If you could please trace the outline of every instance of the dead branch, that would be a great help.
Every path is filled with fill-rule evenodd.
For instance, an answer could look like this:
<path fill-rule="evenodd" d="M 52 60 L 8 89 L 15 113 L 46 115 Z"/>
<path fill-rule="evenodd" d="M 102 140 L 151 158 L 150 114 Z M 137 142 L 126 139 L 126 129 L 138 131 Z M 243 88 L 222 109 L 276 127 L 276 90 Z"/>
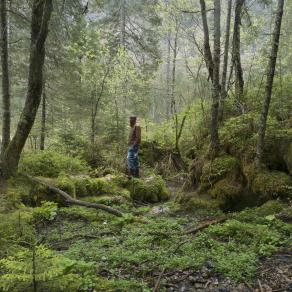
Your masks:
<path fill-rule="evenodd" d="M 32 177 L 26 174 L 20 174 L 27 178 L 31 181 L 38 183 L 47 187 L 52 191 L 59 194 L 66 202 L 67 203 L 71 205 L 77 205 L 91 208 L 98 209 L 102 210 L 116 216 L 121 217 L 123 216 L 123 213 L 116 209 L 110 207 L 103 204 L 94 203 L 83 201 L 76 199 L 72 198 L 69 194 L 54 186 L 53 186 L 46 182 L 38 178 Z"/>
<path fill-rule="evenodd" d="M 195 234 L 204 229 L 209 227 L 209 226 L 214 224 L 221 223 L 227 220 L 230 217 L 225 216 L 223 217 L 222 217 L 208 221 L 208 222 L 203 223 L 196 227 L 188 230 L 184 233 L 188 234 Z"/>
<path fill-rule="evenodd" d="M 161 272 L 162 273 L 160 273 L 154 288 L 153 291 L 153 292 L 157 292 L 159 288 L 162 276 L 164 275 L 165 269 L 164 267 Z"/>

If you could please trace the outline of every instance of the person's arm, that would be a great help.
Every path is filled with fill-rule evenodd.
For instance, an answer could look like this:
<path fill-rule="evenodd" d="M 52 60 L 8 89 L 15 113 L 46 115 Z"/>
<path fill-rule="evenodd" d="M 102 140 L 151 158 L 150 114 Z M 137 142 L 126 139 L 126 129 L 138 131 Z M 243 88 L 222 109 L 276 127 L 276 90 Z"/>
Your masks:
<path fill-rule="evenodd" d="M 134 145 L 139 145 L 141 142 L 141 128 L 140 126 L 136 126 L 135 129 L 135 141 Z"/>

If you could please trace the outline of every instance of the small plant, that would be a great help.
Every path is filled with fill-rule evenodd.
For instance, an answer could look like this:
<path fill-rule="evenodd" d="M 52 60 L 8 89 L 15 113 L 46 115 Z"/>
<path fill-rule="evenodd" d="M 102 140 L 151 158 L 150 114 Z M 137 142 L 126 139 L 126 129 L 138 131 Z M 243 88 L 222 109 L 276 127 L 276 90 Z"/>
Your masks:
<path fill-rule="evenodd" d="M 58 206 L 57 203 L 53 202 L 43 201 L 41 206 L 39 207 L 34 208 L 33 215 L 36 220 L 43 220 L 50 221 L 54 220 L 57 215 Z"/>

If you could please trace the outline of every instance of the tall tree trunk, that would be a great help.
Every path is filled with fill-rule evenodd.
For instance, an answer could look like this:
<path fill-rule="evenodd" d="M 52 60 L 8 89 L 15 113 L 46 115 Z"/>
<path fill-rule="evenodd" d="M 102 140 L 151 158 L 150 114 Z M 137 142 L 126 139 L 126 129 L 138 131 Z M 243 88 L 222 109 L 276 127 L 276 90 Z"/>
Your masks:
<path fill-rule="evenodd" d="M 272 93 L 276 64 L 278 51 L 280 38 L 281 27 L 283 12 L 284 4 L 284 0 L 278 0 L 278 5 L 275 20 L 272 45 L 271 53 L 267 70 L 267 77 L 265 90 L 265 94 L 262 111 L 260 119 L 258 134 L 257 148 L 256 153 L 256 158 L 255 160 L 257 168 L 260 168 L 261 166 L 263 155 L 264 145 L 264 141 L 266 130 L 266 125 Z"/>
<path fill-rule="evenodd" d="M 226 97 L 227 91 L 226 87 L 227 75 L 228 62 L 229 54 L 229 48 L 230 34 L 231 16 L 232 4 L 232 0 L 228 0 L 227 16 L 226 21 L 225 41 L 224 52 L 223 70 L 222 73 L 221 92 L 221 98 L 223 99 Z"/>
<path fill-rule="evenodd" d="M 9 64 L 8 41 L 8 29 L 7 8 L 7 4 L 6 0 L 0 0 L 0 7 L 1 13 L 0 11 L 1 23 L 1 48 L 2 82 L 3 108 L 3 112 L 2 135 L 2 144 L 1 153 L 3 154 L 7 147 L 10 141 L 10 125 L 11 121 L 10 102 L 10 87 Z"/>
<path fill-rule="evenodd" d="M 46 129 L 46 94 L 45 89 L 43 89 L 42 100 L 42 104 L 41 121 L 41 127 L 40 144 L 40 150 L 44 150 L 45 149 L 45 145 Z"/>
<path fill-rule="evenodd" d="M 176 76 L 176 63 L 177 59 L 178 41 L 178 26 L 177 24 L 176 31 L 174 37 L 174 41 L 172 49 L 173 53 L 172 63 L 171 82 L 171 99 L 170 104 L 171 114 L 173 118 L 176 113 L 176 105 L 175 94 Z"/>
<path fill-rule="evenodd" d="M 213 82 L 213 62 L 211 50 L 209 40 L 209 30 L 208 26 L 207 17 L 206 7 L 205 0 L 200 0 L 201 12 L 202 21 L 203 25 L 204 41 L 204 57 L 207 69 L 208 69 L 209 75 L 209 79 L 210 77 Z"/>
<path fill-rule="evenodd" d="M 166 73 L 166 118 L 168 119 L 170 115 L 169 116 L 170 110 L 170 103 L 171 97 L 170 84 L 170 79 L 171 73 L 170 75 L 171 51 L 171 44 L 170 46 L 171 38 L 171 32 L 168 32 L 167 37 L 167 48 Z"/>
<path fill-rule="evenodd" d="M 235 72 L 235 95 L 238 101 L 238 102 L 242 102 L 243 93 L 244 89 L 244 83 L 242 67 L 241 63 L 240 42 L 240 34 L 241 18 L 242 8 L 244 4 L 245 0 L 236 0 L 235 7 L 234 27 L 233 36 L 233 48 L 232 55 Z"/>
<path fill-rule="evenodd" d="M 125 47 L 125 35 L 126 17 L 126 0 L 120 0 L 120 45 L 121 47 Z"/>
<path fill-rule="evenodd" d="M 213 69 L 213 87 L 212 96 L 211 119 L 211 142 L 210 153 L 211 157 L 215 157 L 217 155 L 219 148 L 218 125 L 219 100 L 220 98 L 220 84 L 219 80 L 220 72 L 220 37 L 221 33 L 220 29 L 221 15 L 221 0 L 214 0 L 214 47 L 213 60 L 214 64 Z"/>
<path fill-rule="evenodd" d="M 16 171 L 19 161 L 21 153 L 34 123 L 41 99 L 43 82 L 43 68 L 45 56 L 45 42 L 47 37 L 49 22 L 52 10 L 52 0 L 34 0 L 32 9 L 31 32 L 31 40 L 30 51 L 29 70 L 27 94 L 25 104 L 14 136 L 5 151 L 2 163 L 2 170 L 5 176 L 7 176 Z"/>

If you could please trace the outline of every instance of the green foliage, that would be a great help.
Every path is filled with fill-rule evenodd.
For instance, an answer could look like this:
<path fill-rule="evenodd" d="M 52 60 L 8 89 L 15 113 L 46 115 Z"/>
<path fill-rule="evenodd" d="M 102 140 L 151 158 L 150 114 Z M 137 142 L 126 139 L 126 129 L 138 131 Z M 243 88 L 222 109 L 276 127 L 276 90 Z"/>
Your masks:
<path fill-rule="evenodd" d="M 261 170 L 257 171 L 253 165 L 249 165 L 245 167 L 245 174 L 248 180 L 249 185 L 253 193 L 259 195 L 262 199 L 267 200 L 280 197 L 285 198 L 292 197 L 292 178 L 284 172 L 276 171 L 270 171 L 266 169 Z"/>
<path fill-rule="evenodd" d="M 75 185 L 74 184 L 72 180 L 66 175 L 62 173 L 58 176 L 57 181 L 57 187 L 71 195 L 71 196 L 76 197 Z"/>
<path fill-rule="evenodd" d="M 202 170 L 202 174 L 200 178 L 201 184 L 201 188 L 202 190 L 206 188 L 211 187 L 213 184 L 226 177 L 229 177 L 230 179 L 238 177 L 240 169 L 238 160 L 236 158 L 229 155 L 225 155 L 225 156 L 215 158 L 213 161 L 205 161 Z"/>
<path fill-rule="evenodd" d="M 57 177 L 62 171 L 68 174 L 76 174 L 82 172 L 88 172 L 88 167 L 85 162 L 76 158 L 65 156 L 56 152 L 48 151 L 41 151 L 39 152 L 25 153 L 22 158 L 20 164 L 19 168 L 21 172 L 24 172 L 34 176 Z"/>
<path fill-rule="evenodd" d="M 33 213 L 34 218 L 37 220 L 45 220 L 50 221 L 54 220 L 57 215 L 58 206 L 57 203 L 53 202 L 51 202 L 43 201 L 41 206 L 39 207 L 34 208 Z"/>
<path fill-rule="evenodd" d="M 219 201 L 222 208 L 226 208 L 230 210 L 232 207 L 239 199 L 242 194 L 243 190 L 242 185 L 234 180 L 233 180 L 227 178 L 223 179 L 222 179 L 217 182 L 210 188 L 209 193 L 213 198 L 218 200 Z"/>
<path fill-rule="evenodd" d="M 19 250 L 12 256 L 7 257 L 0 260 L 1 273 L 0 274 L 0 287 L 5 291 L 28 291 L 32 290 L 34 283 L 39 290 L 62 291 L 77 291 L 82 285 L 82 274 L 78 274 L 77 272 L 93 269 L 93 265 L 89 263 L 80 262 L 69 259 L 49 249 L 42 245 L 37 245 L 30 248 L 23 248 Z"/>

